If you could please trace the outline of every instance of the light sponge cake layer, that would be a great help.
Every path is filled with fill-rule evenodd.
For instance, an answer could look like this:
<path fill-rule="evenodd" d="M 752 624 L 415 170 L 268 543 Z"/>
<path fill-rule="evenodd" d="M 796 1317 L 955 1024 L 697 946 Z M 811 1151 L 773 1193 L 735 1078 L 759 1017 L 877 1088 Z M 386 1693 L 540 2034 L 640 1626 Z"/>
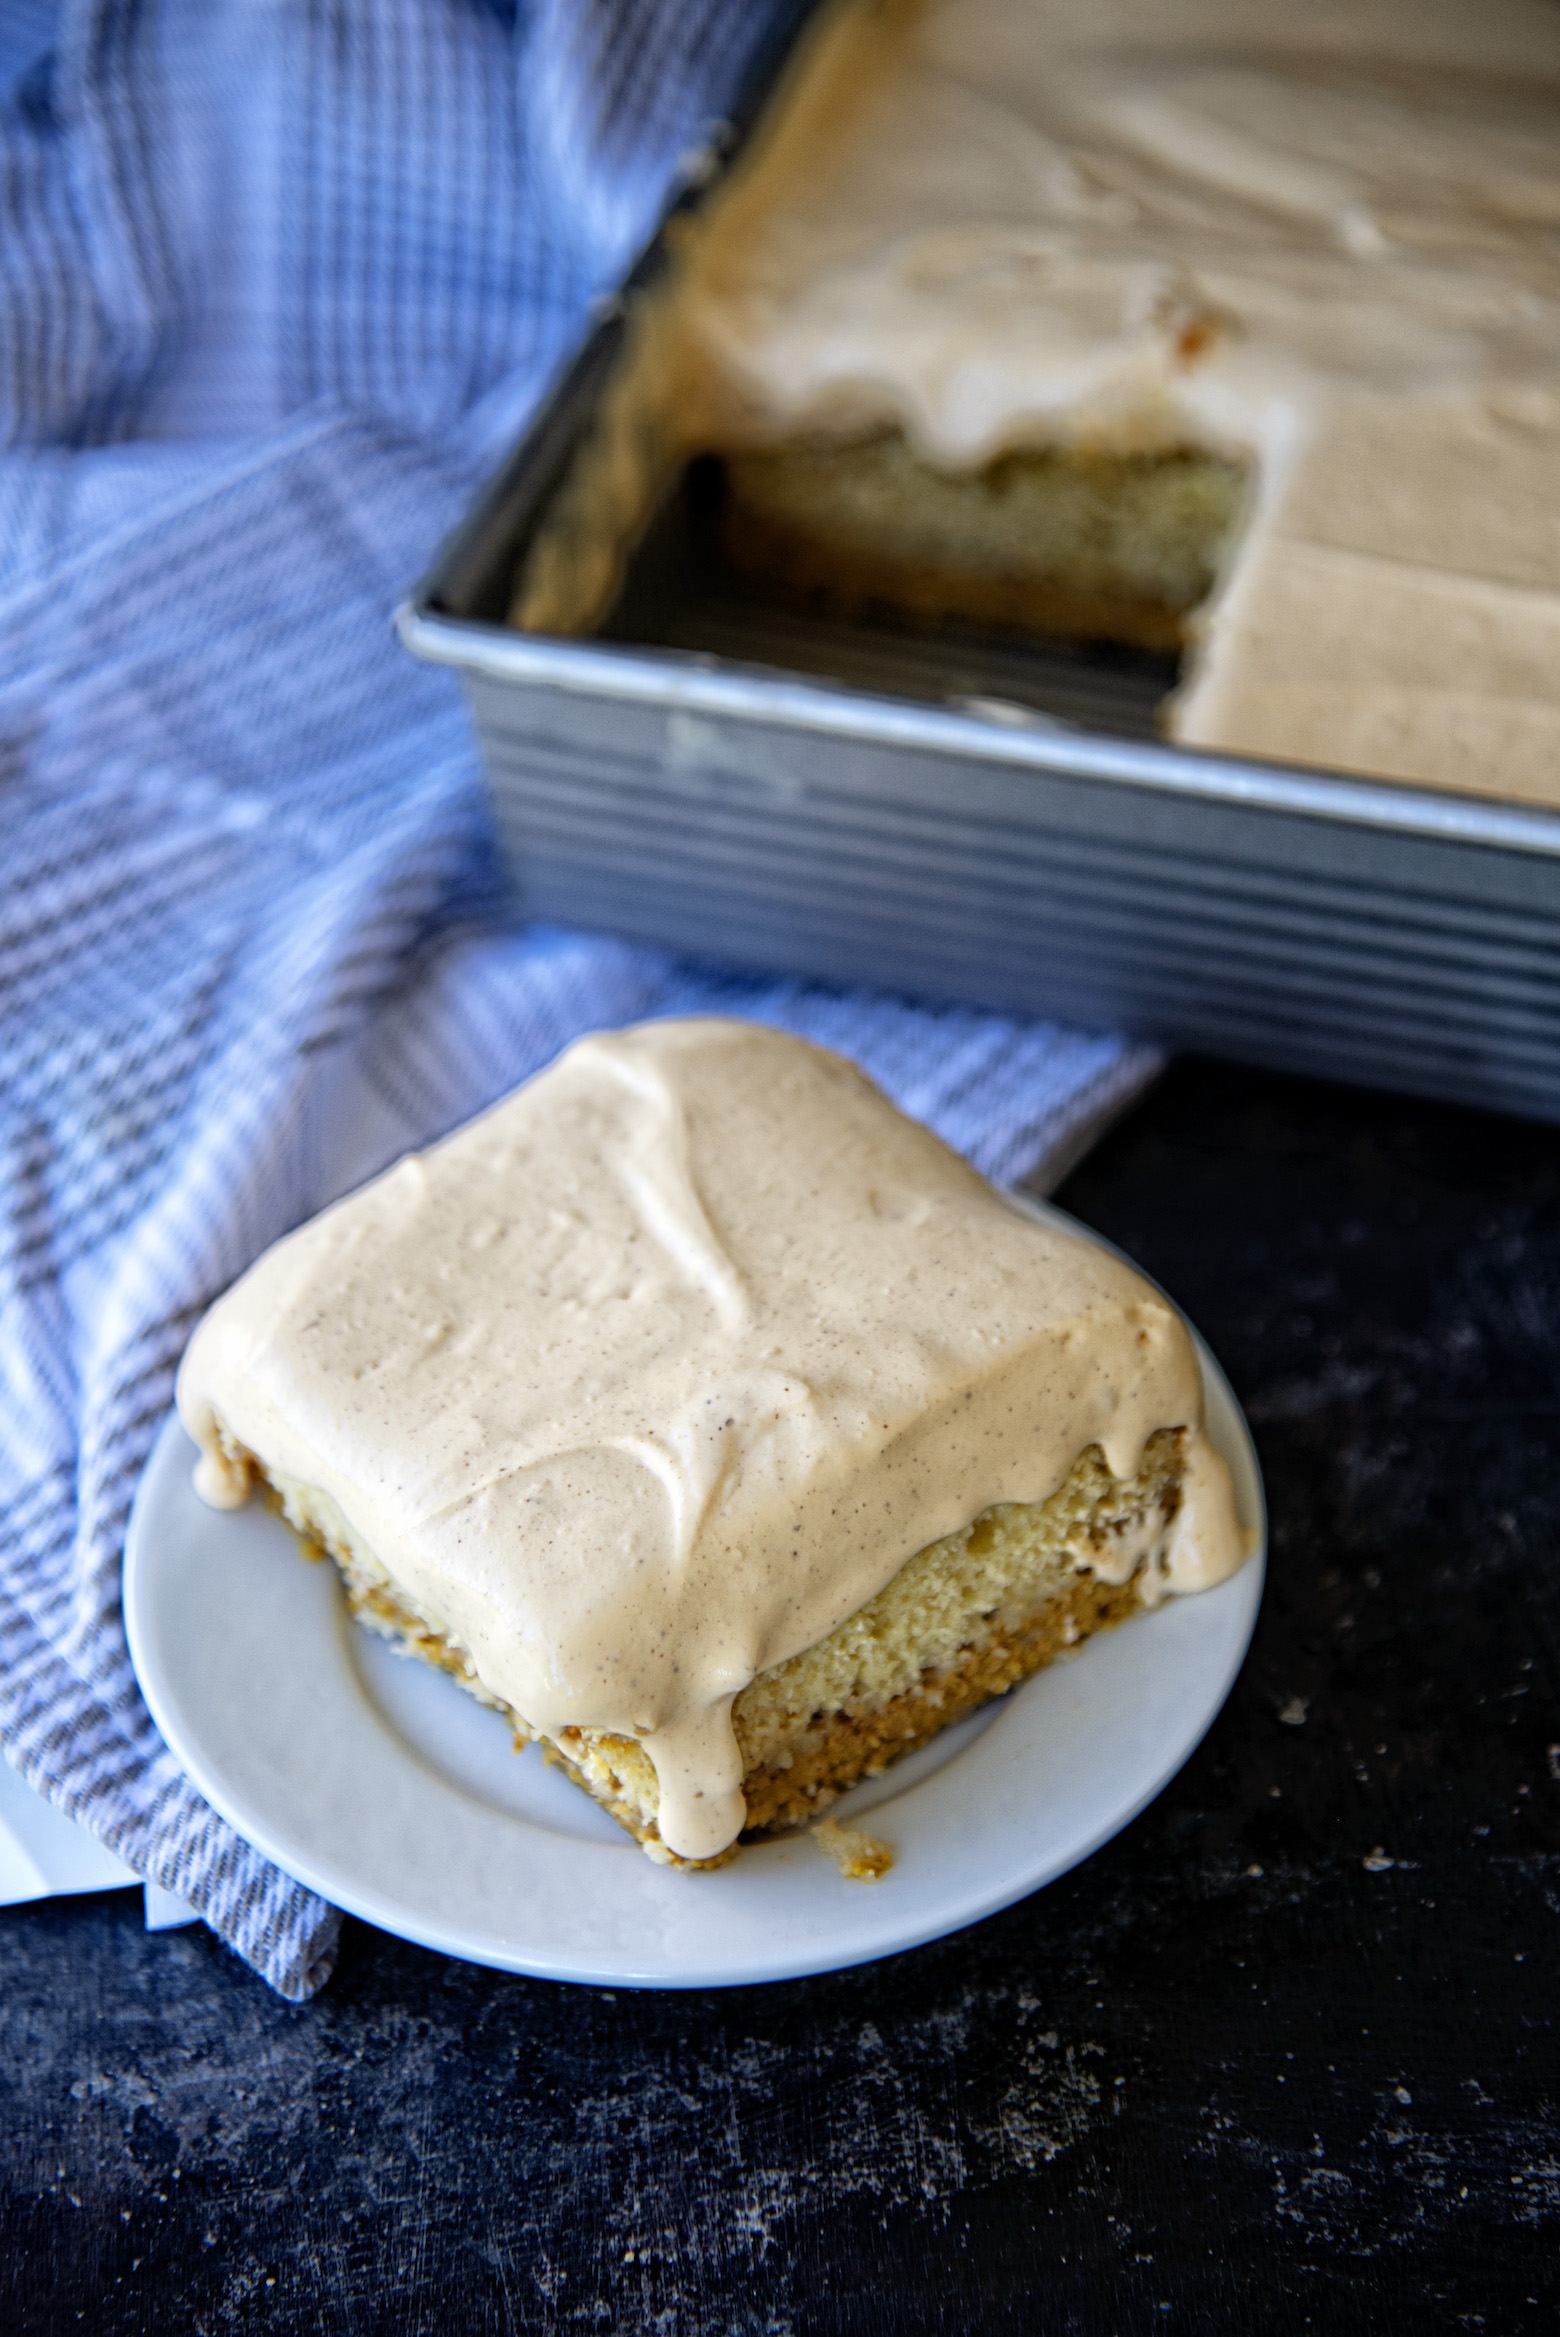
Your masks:
<path fill-rule="evenodd" d="M 755 1678 L 735 1700 L 732 1721 L 742 1757 L 746 1839 L 809 1824 L 846 1790 L 934 1738 L 942 1729 L 1097 1632 L 1159 1602 L 1165 1594 L 1164 1551 L 1180 1503 L 1183 1435 L 1163 1430 L 1150 1439 L 1141 1471 L 1128 1482 L 1113 1478 L 1097 1445 L 1080 1455 L 1061 1487 L 1046 1503 L 1001 1503 L 909 1559 L 883 1590 L 818 1644 Z M 480 1701 L 505 1714 L 519 1748 L 534 1741 L 658 1861 L 683 1867 L 720 1865 L 735 1854 L 735 1845 L 706 1860 L 681 1859 L 660 1840 L 656 1767 L 636 1740 L 610 1731 L 568 1726 L 552 1737 L 482 1684 L 470 1654 L 416 1603 L 320 1490 L 270 1475 L 223 1430 L 229 1462 L 260 1479 L 308 1554 L 336 1561 L 355 1617 L 405 1652 L 443 1670 Z M 875 1875 L 887 1861 L 879 1857 L 858 1870 Z"/>
<path fill-rule="evenodd" d="M 757 583 L 802 594 L 844 613 L 880 605 L 896 612 L 1170 649 L 1181 647 L 1187 617 L 1211 592 L 1226 545 L 1239 524 L 1246 488 L 1242 466 L 1196 449 L 1130 455 L 1068 447 L 1019 449 L 965 472 L 931 464 L 893 431 L 845 444 L 814 443 L 728 455 L 718 534 L 726 565 Z"/>

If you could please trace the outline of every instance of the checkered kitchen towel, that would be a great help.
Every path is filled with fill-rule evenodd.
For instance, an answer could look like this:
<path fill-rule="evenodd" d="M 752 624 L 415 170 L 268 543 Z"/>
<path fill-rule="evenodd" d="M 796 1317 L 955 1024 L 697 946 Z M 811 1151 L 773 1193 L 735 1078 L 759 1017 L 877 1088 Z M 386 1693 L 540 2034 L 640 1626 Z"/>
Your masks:
<path fill-rule="evenodd" d="M 128 1662 L 118 1591 L 129 1502 L 196 1316 L 262 1247 L 341 1188 L 489 1101 L 586 1028 L 659 1011 L 736 1008 L 773 1018 L 847 1050 L 993 1174 L 1016 1178 L 1076 1141 L 1150 1073 L 1151 1058 L 1117 1041 L 680 968 L 646 951 L 566 934 L 504 931 L 472 743 L 452 685 L 398 651 L 389 612 L 579 332 L 587 302 L 647 236 L 685 148 L 727 99 L 767 19 L 747 0 L 376 0 L 14 0 L 0 14 L 0 1606 L 0 1745 L 31 1783 L 199 1913 L 287 1997 L 306 1997 L 330 1971 L 336 1914 L 253 1852 L 196 1795 L 150 1724 Z"/>

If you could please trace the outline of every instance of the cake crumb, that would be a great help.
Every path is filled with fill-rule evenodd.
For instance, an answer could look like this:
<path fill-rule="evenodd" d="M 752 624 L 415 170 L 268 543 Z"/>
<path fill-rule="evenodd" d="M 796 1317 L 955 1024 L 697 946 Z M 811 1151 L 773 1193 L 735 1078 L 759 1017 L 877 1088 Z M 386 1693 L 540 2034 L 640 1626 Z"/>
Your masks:
<path fill-rule="evenodd" d="M 843 1824 L 834 1817 L 826 1817 L 811 1828 L 811 1837 L 823 1853 L 834 1861 L 843 1877 L 849 1880 L 876 1881 L 893 1865 L 893 1852 L 888 1844 L 862 1830 Z"/>

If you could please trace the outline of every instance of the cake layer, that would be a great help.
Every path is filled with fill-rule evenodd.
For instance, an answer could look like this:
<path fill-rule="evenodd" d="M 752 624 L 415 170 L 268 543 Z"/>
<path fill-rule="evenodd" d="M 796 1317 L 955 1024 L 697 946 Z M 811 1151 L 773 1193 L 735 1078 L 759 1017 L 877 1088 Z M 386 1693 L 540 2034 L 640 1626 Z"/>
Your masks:
<path fill-rule="evenodd" d="M 916 615 L 1123 641 L 1158 650 L 1182 645 L 1186 617 L 1211 591 L 1222 553 L 1240 517 L 1244 483 L 1240 466 L 1191 450 L 1139 457 L 1077 450 L 1015 451 L 970 474 L 937 469 L 915 454 L 900 433 L 884 433 L 856 443 L 746 452 L 729 457 L 718 529 L 727 565 L 765 587 L 781 586 L 847 612 L 877 604 Z"/>
<path fill-rule="evenodd" d="M 822 1642 L 756 1678 L 736 1697 L 731 1718 L 741 1756 L 745 1837 L 810 1823 L 854 1784 L 874 1775 L 1086 1637 L 1162 1600 L 1168 1539 L 1182 1498 L 1183 1435 L 1162 1430 L 1151 1439 L 1136 1479 L 1114 1480 L 1097 1445 L 1081 1455 L 1057 1492 L 1044 1504 L 1002 1504 L 912 1557 L 874 1598 Z M 260 1478 L 308 1553 L 336 1561 L 355 1617 L 407 1653 L 448 1672 L 469 1694 L 505 1713 L 518 1748 L 535 1740 L 658 1861 L 679 1865 L 722 1863 L 678 1858 L 662 1842 L 657 1771 L 639 1741 L 607 1731 L 568 1726 L 554 1739 L 484 1686 L 470 1653 L 424 1612 L 320 1490 L 269 1474 L 219 1423 L 219 1437 L 230 1467 Z"/>

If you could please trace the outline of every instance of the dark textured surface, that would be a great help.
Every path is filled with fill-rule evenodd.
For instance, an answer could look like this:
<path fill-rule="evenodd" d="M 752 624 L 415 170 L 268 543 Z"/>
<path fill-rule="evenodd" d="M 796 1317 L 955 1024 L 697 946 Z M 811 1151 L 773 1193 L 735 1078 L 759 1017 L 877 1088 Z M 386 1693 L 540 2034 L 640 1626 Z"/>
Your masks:
<path fill-rule="evenodd" d="M 1123 1835 L 1073 1875 L 975 1931 L 883 1965 L 790 1986 L 685 1997 L 581 1992 L 468 1969 L 353 1925 L 331 1990 L 301 2010 L 277 2002 L 203 1932 L 147 1939 L 128 1893 L 0 1915 L 0 2330 L 660 2333 L 660 2337 L 887 2337 L 888 2332 L 1552 2329 L 1560 2290 L 1560 2065 L 1554 1997 L 1560 1849 L 1560 1494 L 1555 1438 L 1560 1310 L 1560 1151 L 1553 1133 L 1194 1064 L 1180 1069 L 1060 1196 L 1154 1271 L 1209 1335 L 1248 1409 L 1266 1468 L 1274 1531 L 1269 1589 L 1254 1650 L 1223 1717 L 1176 1783 Z"/>

